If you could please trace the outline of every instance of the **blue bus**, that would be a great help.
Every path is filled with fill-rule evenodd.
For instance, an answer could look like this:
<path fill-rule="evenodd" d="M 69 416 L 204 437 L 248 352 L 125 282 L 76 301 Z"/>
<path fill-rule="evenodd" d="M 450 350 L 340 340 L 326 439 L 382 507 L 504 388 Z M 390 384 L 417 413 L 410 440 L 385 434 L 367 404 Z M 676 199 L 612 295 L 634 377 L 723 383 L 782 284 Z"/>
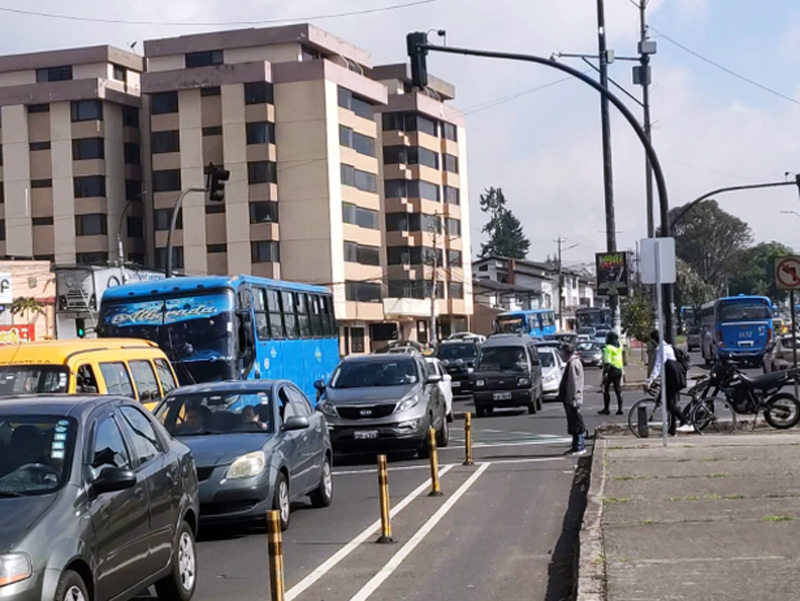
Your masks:
<path fill-rule="evenodd" d="M 542 337 L 556 333 L 555 311 L 551 309 L 535 309 L 533 310 L 525 310 L 505 312 L 496 316 L 494 329 L 495 333 L 525 333 L 534 337 Z"/>
<path fill-rule="evenodd" d="M 700 310 L 701 334 L 701 345 L 703 357 L 707 363 L 719 358 L 752 363 L 756 364 L 760 363 L 767 348 L 774 338 L 773 307 L 770 299 L 766 297 L 741 295 L 733 297 L 724 297 L 703 305 Z"/>
<path fill-rule="evenodd" d="M 610 330 L 612 327 L 611 312 L 609 308 L 601 307 L 582 307 L 575 310 L 576 326 L 577 329 L 586 328 L 593 328 L 596 330 Z"/>
<path fill-rule="evenodd" d="M 184 277 L 119 286 L 106 290 L 102 296 L 98 321 L 98 334 L 103 337 L 142 338 L 156 342 L 169 357 L 182 384 L 235 380 L 280 378 L 290 380 L 299 386 L 313 402 L 316 397 L 313 381 L 329 378 L 339 361 L 339 348 L 332 296 L 329 290 L 321 287 L 240 275 Z"/>

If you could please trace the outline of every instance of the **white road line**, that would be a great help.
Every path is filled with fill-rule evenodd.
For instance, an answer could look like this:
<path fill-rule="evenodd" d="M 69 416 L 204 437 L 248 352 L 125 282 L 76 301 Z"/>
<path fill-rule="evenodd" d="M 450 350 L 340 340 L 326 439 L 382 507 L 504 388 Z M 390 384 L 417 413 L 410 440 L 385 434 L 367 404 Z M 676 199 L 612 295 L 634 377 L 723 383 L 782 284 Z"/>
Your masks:
<path fill-rule="evenodd" d="M 291 601 L 296 598 L 320 579 L 360 546 L 381 527 L 380 519 L 374 522 L 320 565 L 313 571 L 285 593 L 285 601 Z M 390 510 L 390 518 L 395 516 L 431 486 L 428 479 L 411 492 Z M 441 466 L 440 476 L 446 474 L 454 465 Z M 375 469 L 371 470 L 375 474 Z"/>
<path fill-rule="evenodd" d="M 463 495 L 489 467 L 490 463 L 484 463 L 467 479 L 428 520 L 381 569 L 373 578 L 369 580 L 356 595 L 352 597 L 350 601 L 366 601 L 378 588 L 400 565 L 405 559 L 433 529 L 436 525 L 450 510 Z"/>
<path fill-rule="evenodd" d="M 525 463 L 542 462 L 566 459 L 566 456 L 556 456 L 552 457 L 548 457 L 526 458 L 524 457 L 498 460 L 493 459 L 487 463 L 496 464 Z M 409 465 L 393 468 L 389 468 L 389 471 L 430 470 L 429 464 L 416 464 L 414 465 Z M 365 468 L 365 469 L 334 472 L 333 476 L 341 475 L 375 474 L 375 468 Z M 460 463 L 440 463 L 440 468 L 450 468 L 464 465 Z M 487 462 L 475 461 L 475 465 L 481 465 Z"/>
<path fill-rule="evenodd" d="M 491 448 L 513 446 L 547 445 L 572 442 L 572 438 L 563 437 L 559 438 L 549 438 L 545 440 L 529 441 L 522 441 L 500 442 L 495 443 L 491 442 L 481 443 L 483 442 L 474 443 L 472 448 Z M 452 445 L 445 448 L 437 449 L 441 453 L 445 451 L 463 449 L 465 445 Z"/>

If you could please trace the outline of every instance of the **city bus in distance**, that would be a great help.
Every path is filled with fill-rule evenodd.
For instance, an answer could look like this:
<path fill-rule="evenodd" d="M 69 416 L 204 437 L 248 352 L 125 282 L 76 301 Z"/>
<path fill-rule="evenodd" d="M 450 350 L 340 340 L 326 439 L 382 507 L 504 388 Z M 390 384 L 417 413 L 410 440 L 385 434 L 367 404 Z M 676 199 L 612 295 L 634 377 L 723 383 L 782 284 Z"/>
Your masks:
<path fill-rule="evenodd" d="M 534 309 L 532 310 L 525 310 L 513 311 L 502 313 L 496 316 L 494 329 L 495 333 L 524 333 L 534 337 L 542 337 L 556 333 L 555 312 L 551 309 Z"/>
<path fill-rule="evenodd" d="M 233 380 L 264 379 L 287 379 L 298 385 L 311 400 L 316 398 L 313 382 L 320 379 L 328 380 L 339 361 L 339 346 L 331 292 L 325 288 L 303 284 L 239 275 L 184 277 L 125 285 L 107 289 L 102 296 L 98 320 L 98 330 L 101 337 L 140 338 L 156 342 L 170 359 L 181 384 Z"/>
<path fill-rule="evenodd" d="M 575 312 L 576 320 L 576 326 L 579 331 L 582 328 L 593 328 L 596 330 L 609 330 L 612 328 L 611 317 L 611 312 L 609 308 L 589 307 L 577 308 Z"/>
<path fill-rule="evenodd" d="M 764 354 L 774 337 L 773 312 L 771 300 L 764 296 L 741 296 L 721 298 L 703 305 L 700 310 L 701 332 L 701 349 L 704 360 L 709 363 L 718 358 L 756 364 L 760 364 Z"/>

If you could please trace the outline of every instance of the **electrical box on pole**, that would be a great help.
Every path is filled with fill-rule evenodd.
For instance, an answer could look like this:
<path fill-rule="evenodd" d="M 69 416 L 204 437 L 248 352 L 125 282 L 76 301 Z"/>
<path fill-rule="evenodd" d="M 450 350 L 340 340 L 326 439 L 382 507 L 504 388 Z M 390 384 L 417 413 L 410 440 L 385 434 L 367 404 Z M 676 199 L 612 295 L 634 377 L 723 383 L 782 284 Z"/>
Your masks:
<path fill-rule="evenodd" d="M 428 51 L 424 47 L 427 43 L 427 34 L 423 32 L 414 32 L 407 34 L 407 50 L 410 61 L 411 71 L 412 85 L 421 89 L 425 89 L 428 83 L 427 62 L 427 55 Z"/>

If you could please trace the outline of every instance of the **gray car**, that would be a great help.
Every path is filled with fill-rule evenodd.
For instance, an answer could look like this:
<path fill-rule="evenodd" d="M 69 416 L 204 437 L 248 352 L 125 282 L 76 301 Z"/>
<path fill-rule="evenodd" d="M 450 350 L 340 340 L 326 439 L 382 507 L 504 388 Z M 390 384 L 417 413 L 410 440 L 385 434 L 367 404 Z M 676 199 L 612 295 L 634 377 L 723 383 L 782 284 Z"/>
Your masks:
<path fill-rule="evenodd" d="M 200 486 L 200 518 L 203 523 L 263 519 L 269 509 L 279 509 L 282 529 L 288 528 L 291 503 L 307 495 L 315 507 L 329 506 L 332 500 L 332 450 L 325 417 L 315 410 L 297 386 L 285 380 L 255 380 L 205 384 L 183 387 L 171 392 L 155 412 L 170 433 L 188 446 L 195 458 Z"/>
<path fill-rule="evenodd" d="M 443 447 L 449 445 L 449 426 L 447 422 L 445 400 L 438 385 L 441 376 L 430 369 L 422 357 L 417 355 L 382 354 L 347 358 L 340 363 L 327 386 L 322 380 L 314 384 L 322 392 L 318 408 L 327 418 L 331 428 L 332 444 L 336 452 L 415 451 L 423 458 L 429 454 L 428 432 L 430 427 L 435 428 L 437 445 Z"/>
<path fill-rule="evenodd" d="M 198 514 L 197 483 L 194 463 L 188 448 L 170 437 L 145 409 L 130 400 L 116 397 L 44 396 L 0 399 L 0 598 L 4 601 L 116 601 L 132 598 L 153 584 L 160 599 L 189 601 L 198 581 L 194 538 Z"/>

